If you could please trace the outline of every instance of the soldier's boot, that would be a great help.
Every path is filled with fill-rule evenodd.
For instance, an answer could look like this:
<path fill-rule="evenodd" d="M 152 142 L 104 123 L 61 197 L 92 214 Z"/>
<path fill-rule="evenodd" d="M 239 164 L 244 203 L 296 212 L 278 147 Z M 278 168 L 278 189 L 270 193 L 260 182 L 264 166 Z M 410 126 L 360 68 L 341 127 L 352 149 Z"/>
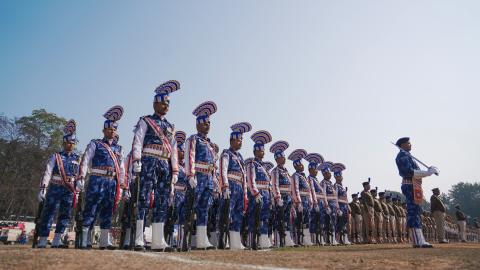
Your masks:
<path fill-rule="evenodd" d="M 62 234 L 60 233 L 55 233 L 54 237 L 51 244 L 51 248 L 60 248 L 61 242 L 61 238 Z"/>
<path fill-rule="evenodd" d="M 39 237 L 39 242 L 38 240 L 37 248 L 46 248 L 47 243 L 48 241 L 48 237 Z"/>
<path fill-rule="evenodd" d="M 130 248 L 131 232 L 131 228 L 127 228 L 125 232 L 124 242 L 122 244 L 122 249 L 127 250 Z"/>
<path fill-rule="evenodd" d="M 219 240 L 219 232 L 217 231 L 213 231 L 212 233 L 211 231 L 210 239 L 209 239 L 211 244 L 215 246 L 218 246 Z"/>
<path fill-rule="evenodd" d="M 245 250 L 245 248 L 242 244 L 240 238 L 240 232 L 233 231 L 229 231 L 230 245 L 230 249 L 233 250 Z"/>
<path fill-rule="evenodd" d="M 162 222 L 158 223 L 153 223 L 152 226 L 152 237 L 151 250 L 157 252 L 172 252 L 173 248 L 169 246 L 165 240 L 164 228 L 165 224 Z"/>
<path fill-rule="evenodd" d="M 333 246 L 337 246 L 338 244 L 336 237 L 336 233 L 333 233 L 331 237 L 331 245 Z"/>
<path fill-rule="evenodd" d="M 320 237 L 320 243 L 318 243 L 322 246 L 325 246 L 325 240 L 323 234 L 320 234 L 319 239 Z"/>
<path fill-rule="evenodd" d="M 112 243 L 111 240 L 111 238 L 110 229 L 101 229 L 99 242 L 99 246 L 100 250 L 108 249 L 110 250 L 114 250 L 115 248 Z"/>
<path fill-rule="evenodd" d="M 144 232 L 143 234 L 144 226 L 144 221 L 143 219 L 141 220 L 137 220 L 136 222 L 136 226 L 134 243 L 135 247 L 134 248 L 135 251 L 145 251 L 145 249 L 144 244 L 145 246 L 144 237 Z"/>
<path fill-rule="evenodd" d="M 261 234 L 260 237 L 259 241 L 259 245 L 261 249 L 268 249 L 272 247 L 272 245 L 269 238 L 267 234 Z"/>
<path fill-rule="evenodd" d="M 288 247 L 293 247 L 297 245 L 293 242 L 293 241 L 291 237 L 291 233 L 290 231 L 286 231 L 285 240 L 285 246 Z"/>
<path fill-rule="evenodd" d="M 308 228 L 304 229 L 303 230 L 303 236 L 304 234 L 303 240 L 303 244 L 306 246 L 312 246 L 313 244 L 311 240 L 311 235 Z"/>
<path fill-rule="evenodd" d="M 207 230 L 206 226 L 202 225 L 204 226 L 197 226 L 196 235 L 196 248 L 199 249 L 204 249 L 208 250 L 212 249 L 216 249 L 209 241 L 208 239 L 206 230 Z"/>
<path fill-rule="evenodd" d="M 347 245 L 351 245 L 353 244 L 349 241 L 348 237 L 348 235 L 346 232 L 344 235 L 344 244 Z"/>

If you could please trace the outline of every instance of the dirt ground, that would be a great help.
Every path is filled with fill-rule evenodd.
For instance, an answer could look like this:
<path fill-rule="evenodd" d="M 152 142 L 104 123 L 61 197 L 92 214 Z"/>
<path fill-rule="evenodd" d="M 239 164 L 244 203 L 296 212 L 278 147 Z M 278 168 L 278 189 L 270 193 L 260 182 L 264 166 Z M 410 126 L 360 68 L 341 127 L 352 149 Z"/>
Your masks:
<path fill-rule="evenodd" d="M 365 245 L 330 247 L 289 248 L 260 251 L 193 251 L 189 253 L 158 253 L 148 252 L 142 253 L 127 251 L 112 251 L 61 249 L 32 249 L 27 246 L 0 246 L 0 269 L 113 269 L 117 270 L 124 269 L 245 269 L 362 269 L 463 269 L 480 269 L 480 244 L 456 244 L 440 245 L 436 244 L 434 249 L 414 249 L 407 245 Z"/>

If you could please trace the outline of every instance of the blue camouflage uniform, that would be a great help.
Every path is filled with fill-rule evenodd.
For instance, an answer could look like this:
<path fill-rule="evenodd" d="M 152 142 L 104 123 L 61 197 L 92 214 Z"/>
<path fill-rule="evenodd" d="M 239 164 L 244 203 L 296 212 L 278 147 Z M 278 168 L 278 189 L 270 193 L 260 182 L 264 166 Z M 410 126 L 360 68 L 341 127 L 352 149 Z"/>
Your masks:
<path fill-rule="evenodd" d="M 401 189 L 403 194 L 406 198 L 407 208 L 407 226 L 410 228 L 422 228 L 422 222 L 421 218 L 422 210 L 421 206 L 414 202 L 413 188 L 412 179 L 414 174 L 414 170 L 419 170 L 420 168 L 412 158 L 404 151 L 400 151 L 396 158 L 396 162 L 400 176 L 403 178 Z"/>
<path fill-rule="evenodd" d="M 293 178 L 295 182 L 298 187 L 298 198 L 301 200 L 299 201 L 302 205 L 304 214 L 303 215 L 303 222 L 302 222 L 305 226 L 305 228 L 309 228 L 310 222 L 310 217 L 309 212 L 311 209 L 313 205 L 312 204 L 313 202 L 311 193 L 311 189 L 307 179 L 305 173 L 301 172 L 296 172 L 293 174 Z"/>
<path fill-rule="evenodd" d="M 338 211 L 337 198 L 335 192 L 335 190 L 331 181 L 329 180 L 324 179 L 321 181 L 321 185 L 325 192 L 327 200 L 327 207 L 322 208 L 323 215 L 326 217 L 325 222 L 325 226 L 330 229 L 330 232 L 333 236 L 335 233 L 336 224 L 337 216 L 337 209 Z M 329 207 L 331 211 L 330 215 L 327 214 L 326 208 Z"/>
<path fill-rule="evenodd" d="M 73 180 L 79 173 L 79 155 L 73 152 L 68 152 L 62 151 L 58 153 L 61 159 L 66 176 L 70 186 L 66 186 L 63 181 L 55 156 L 56 154 L 52 155 L 48 162 L 42 183 L 44 189 L 48 184 L 48 189 L 44 206 L 41 217 L 41 223 L 38 236 L 43 237 L 48 237 L 49 235 L 55 212 L 59 209 L 56 225 L 55 233 L 63 234 L 70 220 L 74 197 Z"/>
<path fill-rule="evenodd" d="M 248 212 L 249 216 L 248 218 L 249 230 L 250 233 L 253 232 L 254 224 L 255 221 L 253 208 L 255 208 L 255 197 L 260 193 L 262 197 L 262 202 L 260 218 L 261 223 L 260 230 L 260 234 L 268 234 L 268 227 L 270 216 L 271 199 L 269 190 L 271 186 L 269 175 L 259 159 L 255 158 L 249 163 L 247 163 L 247 180 L 249 188 L 248 191 L 248 207 L 251 211 Z"/>
<path fill-rule="evenodd" d="M 325 211 L 323 210 L 326 206 L 326 199 L 325 194 L 323 190 L 317 177 L 309 176 L 308 179 L 310 181 L 312 189 L 312 199 L 314 195 L 315 197 L 313 200 L 319 207 L 320 212 L 318 214 L 313 208 L 310 212 L 310 221 L 309 225 L 310 233 L 315 233 L 319 230 L 322 231 L 325 223 Z M 317 217 L 318 215 L 318 219 L 316 219 Z"/>
<path fill-rule="evenodd" d="M 345 188 L 342 184 L 336 183 L 334 185 L 335 192 L 336 190 L 338 201 L 338 205 L 341 212 L 342 210 L 342 216 L 338 217 L 336 230 L 339 234 L 343 235 L 343 234 L 347 233 L 346 227 L 348 220 L 349 213 L 348 211 L 349 207 L 348 203 L 347 192 Z"/>
<path fill-rule="evenodd" d="M 293 202 L 292 197 L 292 189 L 289 175 L 287 169 L 284 167 L 277 166 L 271 171 L 273 189 L 276 197 L 281 197 L 283 202 L 284 212 L 284 217 L 280 218 L 283 218 L 286 225 L 285 231 L 293 231 L 291 216 L 292 206 Z"/>

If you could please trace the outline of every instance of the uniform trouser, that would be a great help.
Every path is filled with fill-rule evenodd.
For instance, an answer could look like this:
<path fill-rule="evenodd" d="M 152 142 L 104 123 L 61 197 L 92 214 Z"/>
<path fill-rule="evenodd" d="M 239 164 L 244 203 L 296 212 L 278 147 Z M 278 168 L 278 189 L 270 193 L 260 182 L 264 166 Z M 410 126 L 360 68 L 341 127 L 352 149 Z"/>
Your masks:
<path fill-rule="evenodd" d="M 372 236 L 375 229 L 374 218 L 374 208 L 369 206 L 367 206 L 363 216 L 364 223 L 365 227 L 364 229 L 367 238 Z"/>
<path fill-rule="evenodd" d="M 219 212 L 223 203 L 223 202 L 222 198 L 221 200 L 218 195 L 214 193 L 212 196 L 212 204 L 210 208 L 209 207 L 208 222 L 207 228 L 208 232 L 214 232 L 218 230 L 218 226 Z"/>
<path fill-rule="evenodd" d="M 396 219 L 394 215 L 389 215 L 389 219 L 390 231 L 392 237 L 397 237 L 397 232 Z"/>
<path fill-rule="evenodd" d="M 401 189 L 403 194 L 406 198 L 407 210 L 407 226 L 410 228 L 422 228 L 422 223 L 421 218 L 422 210 L 421 206 L 415 203 L 414 201 L 413 188 L 413 184 L 402 184 Z"/>
<path fill-rule="evenodd" d="M 59 233 L 63 234 L 67 225 L 69 224 L 72 208 L 73 196 L 74 194 L 66 187 L 62 185 L 50 184 L 46 196 L 44 207 L 41 216 L 41 224 L 39 230 L 39 237 L 49 237 L 50 230 L 54 217 L 55 212 L 59 209 L 56 226 L 55 233 Z"/>
<path fill-rule="evenodd" d="M 268 234 L 268 228 L 270 216 L 271 207 L 271 201 L 270 194 L 268 190 L 259 190 L 262 197 L 262 201 L 260 219 L 261 223 L 259 231 L 260 231 L 260 234 Z M 248 211 L 249 228 L 249 233 L 253 232 L 255 220 L 254 214 L 255 215 L 254 211 L 256 202 L 255 203 L 255 198 L 249 191 L 248 196 L 249 204 L 248 202 L 249 213 Z"/>
<path fill-rule="evenodd" d="M 354 214 L 352 218 L 353 224 L 352 228 L 354 232 L 357 236 L 361 236 L 362 234 L 362 228 L 363 222 L 362 215 L 360 214 Z"/>
<path fill-rule="evenodd" d="M 348 208 L 348 204 L 343 203 L 339 203 L 340 210 L 342 211 L 342 216 L 337 217 L 337 223 L 336 230 L 339 234 L 343 235 L 343 234 L 347 233 L 347 226 L 349 215 Z"/>
<path fill-rule="evenodd" d="M 335 233 L 337 221 L 336 205 L 335 201 L 328 201 L 326 207 L 322 208 L 321 212 L 322 211 L 325 218 L 324 224 L 324 228 L 323 232 L 328 234 L 330 235 L 334 235 Z M 326 210 L 328 206 L 332 212 L 329 215 Z"/>
<path fill-rule="evenodd" d="M 380 212 L 375 212 L 374 216 L 375 226 L 375 230 L 373 234 L 376 237 L 383 238 L 383 227 L 384 229 L 383 222 L 383 214 Z"/>
<path fill-rule="evenodd" d="M 174 205 L 175 205 L 173 214 L 179 225 L 185 224 L 184 223 L 186 219 L 185 198 L 185 191 L 176 190 L 175 193 Z"/>
<path fill-rule="evenodd" d="M 195 200 L 194 207 L 196 210 L 196 214 L 197 218 L 196 225 L 199 226 L 207 226 L 208 216 L 209 210 L 213 202 L 213 177 L 211 173 L 207 174 L 197 172 L 196 175 L 197 185 L 195 191 Z"/>
<path fill-rule="evenodd" d="M 112 217 L 117 183 L 116 179 L 106 177 L 94 176 L 90 176 L 90 177 L 85 196 L 85 204 L 83 216 L 83 227 L 90 227 L 93 223 L 98 212 L 99 213 L 100 223 L 100 229 L 111 229 L 112 225 Z"/>
<path fill-rule="evenodd" d="M 310 216 L 309 229 L 310 233 L 315 233 L 320 232 L 320 233 L 324 230 L 323 226 L 325 222 L 324 211 L 321 210 L 325 207 L 325 202 L 323 201 L 318 201 L 317 203 L 320 211 L 319 212 L 315 211 L 315 209 L 310 210 Z"/>
<path fill-rule="evenodd" d="M 233 181 L 229 181 L 230 197 L 229 213 L 230 215 L 229 219 L 230 221 L 229 230 L 232 231 L 238 232 L 240 231 L 244 216 L 244 190 L 242 186 L 238 183 Z"/>
<path fill-rule="evenodd" d="M 459 228 L 459 232 L 460 240 L 465 241 L 467 240 L 466 235 L 466 221 L 464 220 L 462 221 L 458 221 Z"/>
<path fill-rule="evenodd" d="M 445 240 L 445 213 L 440 211 L 434 211 L 433 214 L 434 220 L 435 218 L 437 233 L 437 237 L 438 241 L 442 241 Z"/>
<path fill-rule="evenodd" d="M 390 236 L 389 229 L 389 215 L 385 214 L 381 217 L 383 218 L 382 229 L 383 232 L 382 237 L 387 238 L 387 236 Z"/>
<path fill-rule="evenodd" d="M 402 235 L 402 230 L 401 217 L 397 216 L 395 216 L 396 224 L 396 235 L 397 237 L 401 237 Z M 431 231 L 430 228 L 429 231 Z"/>
<path fill-rule="evenodd" d="M 283 203 L 284 209 L 284 217 L 283 217 L 285 224 L 285 230 L 288 231 L 293 231 L 293 228 L 292 223 L 293 225 L 292 219 L 293 221 L 292 214 L 292 199 L 290 195 L 285 193 L 282 193 L 281 195 Z"/>
<path fill-rule="evenodd" d="M 153 157 L 144 156 L 142 159 L 142 169 L 140 177 L 140 194 L 139 198 L 137 220 L 143 220 L 148 213 L 150 205 L 151 196 L 150 196 L 152 189 L 154 194 L 153 211 L 152 215 L 153 223 L 165 222 L 167 215 L 168 205 L 168 201 L 171 189 L 171 180 L 172 176 L 171 173 L 172 169 L 169 161 Z"/>

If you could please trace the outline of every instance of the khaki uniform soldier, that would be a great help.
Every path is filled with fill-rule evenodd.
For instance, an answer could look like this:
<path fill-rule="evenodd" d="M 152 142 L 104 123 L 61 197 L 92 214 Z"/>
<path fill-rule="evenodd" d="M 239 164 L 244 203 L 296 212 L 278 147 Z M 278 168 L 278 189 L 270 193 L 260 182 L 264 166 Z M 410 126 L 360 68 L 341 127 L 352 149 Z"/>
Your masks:
<path fill-rule="evenodd" d="M 394 210 L 395 216 L 395 221 L 396 233 L 397 241 L 401 243 L 402 241 L 402 229 L 401 218 L 402 212 L 398 204 L 399 200 L 398 198 L 392 198 L 392 206 Z"/>
<path fill-rule="evenodd" d="M 373 244 L 377 243 L 373 237 L 374 225 L 374 200 L 370 192 L 370 181 L 362 183 L 364 189 L 361 193 L 361 195 L 363 202 L 364 210 L 363 217 L 365 226 L 365 230 L 366 238 L 365 236 L 366 243 Z"/>
<path fill-rule="evenodd" d="M 448 243 L 448 241 L 445 237 L 445 216 L 446 208 L 443 202 L 440 200 L 439 195 L 440 197 L 440 192 L 439 188 L 435 188 L 431 190 L 433 193 L 430 199 L 431 209 L 432 214 L 434 219 L 435 219 L 437 232 L 437 239 L 439 243 Z"/>
<path fill-rule="evenodd" d="M 376 239 L 377 243 L 382 243 L 384 242 L 383 233 L 383 210 L 380 201 L 376 198 L 377 194 L 378 188 L 375 189 L 370 191 L 372 196 L 374 200 L 374 230 L 373 235 Z"/>
<path fill-rule="evenodd" d="M 392 240 L 392 242 L 397 243 L 396 235 L 397 237 L 396 222 L 395 213 L 390 196 L 386 196 L 386 201 L 389 211 L 389 233 L 390 237 Z"/>
<path fill-rule="evenodd" d="M 351 209 L 351 213 L 352 229 L 351 239 L 353 239 L 353 242 L 357 244 L 361 243 L 363 241 L 362 236 L 362 214 L 361 205 L 358 199 L 358 193 L 354 194 L 352 194 L 352 201 L 349 205 Z"/>
<path fill-rule="evenodd" d="M 389 235 L 388 231 L 389 227 L 389 212 L 388 207 L 385 201 L 385 192 L 379 192 L 379 201 L 382 208 L 383 218 L 382 229 L 383 233 L 382 236 L 384 240 L 384 242 L 389 242 Z"/>

